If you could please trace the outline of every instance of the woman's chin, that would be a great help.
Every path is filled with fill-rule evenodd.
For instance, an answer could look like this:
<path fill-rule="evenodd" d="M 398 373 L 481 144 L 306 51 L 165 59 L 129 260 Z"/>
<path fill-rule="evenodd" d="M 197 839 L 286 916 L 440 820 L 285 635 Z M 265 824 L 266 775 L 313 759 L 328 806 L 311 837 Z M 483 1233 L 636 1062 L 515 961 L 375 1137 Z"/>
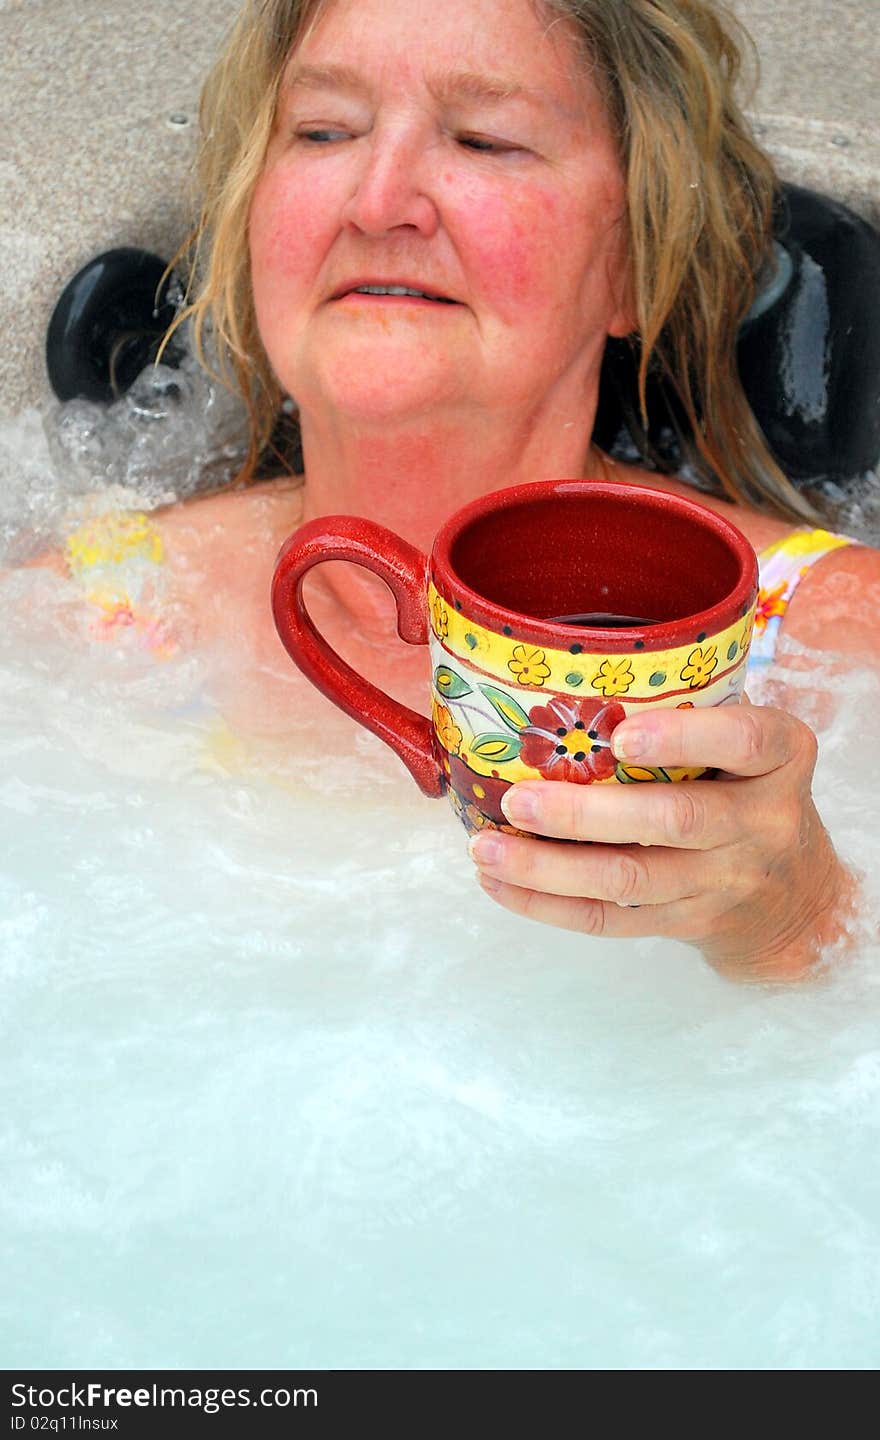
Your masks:
<path fill-rule="evenodd" d="M 382 357 L 359 358 L 320 376 L 318 384 L 299 388 L 298 396 L 301 409 L 306 410 L 311 405 L 358 424 L 411 420 L 419 416 L 425 421 L 429 415 L 465 401 L 467 397 L 463 389 L 461 375 L 452 368 L 429 367 L 422 369 L 414 362 L 402 365 L 389 363 Z"/>

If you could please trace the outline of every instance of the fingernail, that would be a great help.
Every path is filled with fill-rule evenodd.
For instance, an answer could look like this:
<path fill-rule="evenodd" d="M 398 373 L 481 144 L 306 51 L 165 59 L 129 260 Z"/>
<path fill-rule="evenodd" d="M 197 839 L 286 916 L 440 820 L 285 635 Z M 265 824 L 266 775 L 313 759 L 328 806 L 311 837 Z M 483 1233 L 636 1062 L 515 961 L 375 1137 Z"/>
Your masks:
<path fill-rule="evenodd" d="M 481 887 L 487 894 L 493 895 L 502 889 L 502 883 L 493 878 L 480 873 L 478 880 Z"/>
<path fill-rule="evenodd" d="M 538 798 L 534 792 L 529 790 L 519 790 L 514 787 L 504 793 L 500 801 L 500 806 L 507 819 L 514 823 L 527 823 L 537 821 L 539 810 Z"/>
<path fill-rule="evenodd" d="M 469 852 L 475 863 L 481 866 L 495 864 L 500 861 L 503 849 L 502 843 L 494 833 L 483 831 L 472 836 L 469 842 Z"/>
<path fill-rule="evenodd" d="M 611 739 L 611 747 L 614 754 L 619 758 L 632 759 L 639 758 L 650 752 L 650 737 L 644 731 L 637 729 L 625 729 L 621 726 L 613 732 Z"/>

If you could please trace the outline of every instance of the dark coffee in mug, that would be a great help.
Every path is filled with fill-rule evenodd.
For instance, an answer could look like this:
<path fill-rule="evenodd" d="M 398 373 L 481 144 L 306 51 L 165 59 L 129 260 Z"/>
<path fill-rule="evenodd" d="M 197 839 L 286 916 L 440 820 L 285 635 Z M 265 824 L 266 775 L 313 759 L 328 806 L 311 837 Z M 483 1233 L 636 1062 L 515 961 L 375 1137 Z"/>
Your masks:
<path fill-rule="evenodd" d="M 661 622 L 658 619 L 616 614 L 605 612 L 590 612 L 570 615 L 558 615 L 549 617 L 549 623 L 567 624 L 585 628 L 622 629 L 653 625 Z"/>

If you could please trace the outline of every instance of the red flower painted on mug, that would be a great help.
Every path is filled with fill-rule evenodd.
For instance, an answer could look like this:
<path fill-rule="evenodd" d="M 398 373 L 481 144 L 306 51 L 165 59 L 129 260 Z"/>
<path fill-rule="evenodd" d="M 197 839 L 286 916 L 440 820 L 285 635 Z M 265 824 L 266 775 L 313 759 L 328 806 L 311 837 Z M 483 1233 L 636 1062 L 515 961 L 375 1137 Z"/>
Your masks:
<path fill-rule="evenodd" d="M 534 706 L 529 713 L 530 724 L 520 731 L 522 742 L 521 759 L 524 764 L 539 771 L 544 778 L 583 784 L 611 778 L 615 774 L 616 760 L 610 748 L 611 733 L 626 718 L 623 706 L 615 701 L 557 696 L 546 705 Z"/>

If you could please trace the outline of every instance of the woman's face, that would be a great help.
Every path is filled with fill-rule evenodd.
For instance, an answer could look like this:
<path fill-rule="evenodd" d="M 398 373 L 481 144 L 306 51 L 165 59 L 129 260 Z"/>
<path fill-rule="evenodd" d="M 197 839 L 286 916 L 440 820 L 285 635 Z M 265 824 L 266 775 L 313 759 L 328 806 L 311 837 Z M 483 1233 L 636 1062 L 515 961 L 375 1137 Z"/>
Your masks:
<path fill-rule="evenodd" d="M 277 123 L 250 211 L 250 243 L 254 294 L 260 333 L 279 381 L 302 407 L 366 422 L 448 410 L 459 413 L 536 415 L 557 397 L 586 395 L 597 376 L 605 337 L 632 328 L 624 303 L 627 271 L 624 186 L 599 90 L 589 76 L 567 21 L 551 24 L 529 0 L 333 0 L 322 19 L 291 59 L 282 88 Z M 390 286 L 423 292 L 416 295 L 370 293 Z"/>

